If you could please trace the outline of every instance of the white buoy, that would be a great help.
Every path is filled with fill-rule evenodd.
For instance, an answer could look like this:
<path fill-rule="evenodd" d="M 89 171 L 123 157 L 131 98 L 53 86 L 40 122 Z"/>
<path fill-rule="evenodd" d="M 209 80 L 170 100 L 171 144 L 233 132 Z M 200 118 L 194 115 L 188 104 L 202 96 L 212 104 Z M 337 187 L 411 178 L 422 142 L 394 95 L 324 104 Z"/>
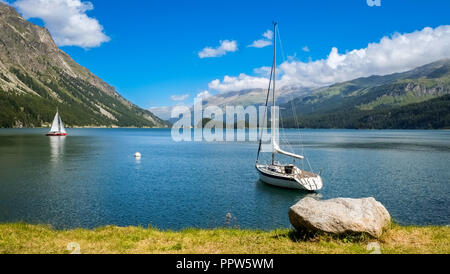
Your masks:
<path fill-rule="evenodd" d="M 137 152 L 134 154 L 135 159 L 136 158 L 141 158 L 141 153 Z"/>

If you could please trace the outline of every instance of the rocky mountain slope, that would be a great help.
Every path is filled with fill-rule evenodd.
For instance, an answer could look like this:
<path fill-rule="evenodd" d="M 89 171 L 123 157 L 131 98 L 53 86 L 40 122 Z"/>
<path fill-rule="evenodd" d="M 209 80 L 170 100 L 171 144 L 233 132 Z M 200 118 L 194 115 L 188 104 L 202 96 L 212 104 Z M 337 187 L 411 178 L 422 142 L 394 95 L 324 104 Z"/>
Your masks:
<path fill-rule="evenodd" d="M 0 127 L 36 127 L 48 125 L 52 120 L 58 106 L 63 120 L 70 126 L 110 126 L 133 127 L 166 127 L 166 123 L 147 110 L 142 109 L 123 98 L 116 90 L 86 69 L 78 64 L 69 56 L 58 48 L 47 29 L 33 24 L 25 20 L 10 6 L 0 3 Z"/>

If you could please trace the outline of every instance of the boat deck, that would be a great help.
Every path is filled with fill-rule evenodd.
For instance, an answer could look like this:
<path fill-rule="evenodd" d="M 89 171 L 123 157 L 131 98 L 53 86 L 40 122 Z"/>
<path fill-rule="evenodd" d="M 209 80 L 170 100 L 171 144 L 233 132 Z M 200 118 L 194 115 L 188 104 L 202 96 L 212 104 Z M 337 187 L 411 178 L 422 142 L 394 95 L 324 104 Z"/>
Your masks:
<path fill-rule="evenodd" d="M 270 166 L 262 165 L 258 165 L 257 168 L 262 170 L 262 171 L 274 174 L 281 175 L 287 177 L 302 179 L 303 178 L 307 179 L 308 178 L 314 178 L 318 176 L 318 175 L 308 171 L 302 170 L 296 167 L 295 168 L 294 172 L 290 174 L 285 173 L 284 170 L 284 166 L 280 165 Z"/>
<path fill-rule="evenodd" d="M 299 179 L 306 178 L 314 178 L 318 176 L 318 175 L 311 172 L 306 171 L 302 170 L 302 172 L 295 175 L 295 177 Z"/>

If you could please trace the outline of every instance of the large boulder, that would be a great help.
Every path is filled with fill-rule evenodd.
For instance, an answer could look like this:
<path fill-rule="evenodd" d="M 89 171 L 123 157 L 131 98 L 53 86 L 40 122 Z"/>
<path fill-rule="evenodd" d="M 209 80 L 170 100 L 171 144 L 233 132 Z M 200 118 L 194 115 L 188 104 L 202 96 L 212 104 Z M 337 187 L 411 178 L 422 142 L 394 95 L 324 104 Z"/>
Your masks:
<path fill-rule="evenodd" d="M 390 224 L 391 220 L 390 214 L 382 204 L 373 198 L 352 199 L 350 198 L 339 198 L 327 200 L 318 200 L 308 197 L 306 197 L 290 208 L 289 217 L 291 224 L 298 230 L 305 230 L 319 231 L 336 234 L 349 233 L 367 233 L 375 237 L 381 236 L 384 227 Z"/>

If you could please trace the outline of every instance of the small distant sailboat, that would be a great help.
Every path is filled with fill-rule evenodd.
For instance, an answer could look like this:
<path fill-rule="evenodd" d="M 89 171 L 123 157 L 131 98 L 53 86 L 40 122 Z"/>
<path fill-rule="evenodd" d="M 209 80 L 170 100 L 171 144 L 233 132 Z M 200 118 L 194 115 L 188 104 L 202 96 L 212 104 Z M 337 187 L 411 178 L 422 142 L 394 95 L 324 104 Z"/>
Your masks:
<path fill-rule="evenodd" d="M 58 109 L 57 112 L 54 118 L 51 129 L 50 129 L 49 133 L 45 134 L 48 136 L 67 136 L 67 133 L 64 126 L 64 123 L 63 123 L 59 114 L 59 113 Z"/>
<path fill-rule="evenodd" d="M 302 170 L 294 164 L 282 164 L 276 161 L 275 160 L 275 154 L 281 154 L 295 159 L 304 160 L 304 156 L 282 150 L 276 141 L 275 128 L 275 118 L 271 118 L 272 123 L 271 130 L 272 134 L 271 138 L 272 150 L 272 160 L 270 164 L 260 164 L 259 160 L 262 144 L 262 135 L 259 144 L 258 153 L 255 166 L 260 176 L 261 181 L 268 184 L 280 187 L 313 191 L 320 190 L 323 184 L 321 176 L 307 171 Z M 271 88 L 271 83 L 273 83 L 273 101 L 272 105 L 275 106 L 276 102 L 275 89 L 276 73 L 276 53 L 277 31 L 277 23 L 274 23 L 274 55 L 272 69 L 265 108 L 268 109 L 269 95 Z"/>

